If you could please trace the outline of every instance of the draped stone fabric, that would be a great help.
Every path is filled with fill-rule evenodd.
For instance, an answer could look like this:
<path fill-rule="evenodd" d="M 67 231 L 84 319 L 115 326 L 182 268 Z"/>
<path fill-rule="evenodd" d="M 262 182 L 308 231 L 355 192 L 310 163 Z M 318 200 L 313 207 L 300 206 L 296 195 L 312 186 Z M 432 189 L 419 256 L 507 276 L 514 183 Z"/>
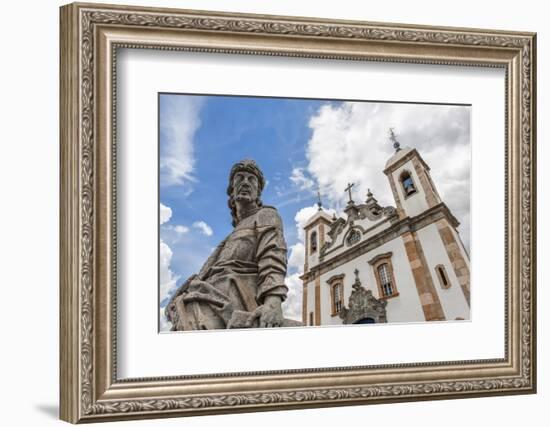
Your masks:
<path fill-rule="evenodd" d="M 257 318 L 250 324 L 250 315 L 258 306 L 262 305 L 266 296 L 277 295 L 284 301 L 287 295 L 288 289 L 284 283 L 287 261 L 287 250 L 284 238 L 282 222 L 275 208 L 267 206 L 263 206 L 239 221 L 233 231 L 216 249 L 208 259 L 198 274 L 191 277 L 180 287 L 166 308 L 166 315 L 173 325 L 171 330 L 185 330 L 258 327 Z M 301 323 L 285 319 L 282 326 L 293 326 Z"/>

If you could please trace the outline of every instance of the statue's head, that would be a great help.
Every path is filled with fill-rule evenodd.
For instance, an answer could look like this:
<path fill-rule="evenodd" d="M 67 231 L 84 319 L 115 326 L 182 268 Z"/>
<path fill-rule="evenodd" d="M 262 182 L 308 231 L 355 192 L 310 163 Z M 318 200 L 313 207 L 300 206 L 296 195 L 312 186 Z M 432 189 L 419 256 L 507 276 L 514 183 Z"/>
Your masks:
<path fill-rule="evenodd" d="M 232 223 L 235 227 L 238 221 L 236 211 L 236 205 L 238 202 L 247 203 L 254 203 L 258 206 L 262 206 L 261 193 L 265 185 L 265 180 L 263 174 L 254 160 L 250 160 L 246 159 L 236 163 L 231 169 L 229 177 L 229 184 L 227 189 L 227 193 L 229 197 L 228 203 L 232 216 Z"/>
<path fill-rule="evenodd" d="M 178 322 L 179 324 L 179 315 L 177 310 L 175 298 L 173 297 L 172 297 L 169 303 L 165 308 L 164 313 L 168 321 L 172 323 L 171 331 L 178 330 L 176 329 Z"/>

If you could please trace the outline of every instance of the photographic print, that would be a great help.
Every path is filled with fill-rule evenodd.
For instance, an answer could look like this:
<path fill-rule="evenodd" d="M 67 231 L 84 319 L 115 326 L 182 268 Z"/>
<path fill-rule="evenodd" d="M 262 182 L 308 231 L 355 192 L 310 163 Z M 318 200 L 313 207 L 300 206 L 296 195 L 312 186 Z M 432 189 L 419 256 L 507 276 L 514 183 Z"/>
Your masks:
<path fill-rule="evenodd" d="M 73 423 L 431 400 L 536 393 L 536 33 L 524 32 L 141 7 L 77 4 L 62 6 L 60 17 L 60 418 Z"/>
<path fill-rule="evenodd" d="M 443 321 L 466 321 L 470 319 L 470 106 L 371 101 L 306 99 L 159 93 L 159 327 L 161 332 L 244 328 L 291 327 Z"/>

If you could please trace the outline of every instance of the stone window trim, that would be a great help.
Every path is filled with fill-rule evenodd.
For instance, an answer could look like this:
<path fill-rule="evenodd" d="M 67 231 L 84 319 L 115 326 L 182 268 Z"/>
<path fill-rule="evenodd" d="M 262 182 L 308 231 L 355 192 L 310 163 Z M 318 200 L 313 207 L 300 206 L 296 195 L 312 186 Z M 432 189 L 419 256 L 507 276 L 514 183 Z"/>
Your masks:
<path fill-rule="evenodd" d="M 414 195 L 419 194 L 419 190 L 413 174 L 410 170 L 406 169 L 403 169 L 399 174 L 398 178 L 398 182 L 402 192 L 404 200 L 414 196 Z M 412 185 L 414 189 L 414 191 L 409 193 L 405 190 L 404 184 L 403 184 L 405 175 L 409 177 L 408 178 L 412 181 Z"/>
<path fill-rule="evenodd" d="M 340 312 L 344 307 L 344 298 L 343 294 L 344 290 L 344 280 L 345 274 L 340 274 L 332 276 L 328 279 L 326 283 L 330 286 L 331 314 L 332 317 L 338 316 Z M 338 301 L 336 298 L 337 292 L 339 296 Z M 339 292 L 335 289 L 338 287 L 339 288 Z"/>
<path fill-rule="evenodd" d="M 372 266 L 374 275 L 377 283 L 379 298 L 377 299 L 388 299 L 393 298 L 399 296 L 399 293 L 396 282 L 392 262 L 392 252 L 388 252 L 386 253 L 380 254 L 371 259 L 368 263 Z M 382 278 L 380 277 L 380 273 L 379 269 L 383 264 L 387 264 L 387 274 L 389 275 L 392 291 L 391 295 L 387 295 L 384 291 L 384 283 L 382 283 Z"/>
<path fill-rule="evenodd" d="M 451 288 L 451 282 L 447 273 L 444 265 L 442 264 L 438 264 L 435 268 L 436 275 L 438 278 L 442 289 L 447 289 Z"/>

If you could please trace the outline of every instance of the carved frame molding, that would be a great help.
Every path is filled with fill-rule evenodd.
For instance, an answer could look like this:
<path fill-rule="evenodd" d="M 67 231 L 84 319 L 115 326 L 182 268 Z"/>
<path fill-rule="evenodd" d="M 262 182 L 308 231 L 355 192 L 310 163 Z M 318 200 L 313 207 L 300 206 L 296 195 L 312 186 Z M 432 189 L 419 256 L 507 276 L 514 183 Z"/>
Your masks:
<path fill-rule="evenodd" d="M 69 422 L 99 421 L 357 404 L 536 392 L 535 285 L 536 252 L 535 119 L 535 85 L 536 35 L 527 33 L 330 20 L 87 4 L 71 4 L 61 8 L 60 136 L 61 140 L 60 259 L 60 417 Z M 116 184 L 116 154 L 114 137 L 116 128 L 116 75 L 113 71 L 118 47 L 302 57 L 329 59 L 498 67 L 506 69 L 506 284 L 506 326 L 505 355 L 503 359 L 374 366 L 366 366 L 160 378 L 139 378 L 125 381 L 116 379 L 116 257 Z"/>

